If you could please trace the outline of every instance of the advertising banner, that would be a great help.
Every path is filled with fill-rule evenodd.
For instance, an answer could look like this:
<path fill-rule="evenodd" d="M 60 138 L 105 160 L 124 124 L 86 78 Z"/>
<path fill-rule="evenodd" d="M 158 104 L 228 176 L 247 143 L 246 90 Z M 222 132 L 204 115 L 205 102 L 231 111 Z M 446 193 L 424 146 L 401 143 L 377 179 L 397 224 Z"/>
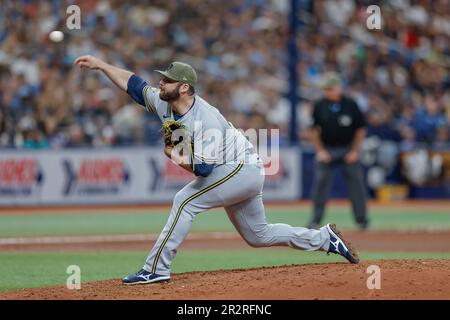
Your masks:
<path fill-rule="evenodd" d="M 114 149 L 78 149 L 51 151 L 10 151 L 3 150 L 0 154 L 0 206 L 87 204 L 142 203 L 154 203 L 171 202 L 175 193 L 196 177 L 192 174 L 178 166 L 162 154 L 160 148 L 116 148 Z M 297 199 L 300 195 L 300 158 L 296 149 L 281 150 L 280 157 L 269 161 L 279 161 L 277 174 L 265 176 L 264 198 L 272 200 Z"/>

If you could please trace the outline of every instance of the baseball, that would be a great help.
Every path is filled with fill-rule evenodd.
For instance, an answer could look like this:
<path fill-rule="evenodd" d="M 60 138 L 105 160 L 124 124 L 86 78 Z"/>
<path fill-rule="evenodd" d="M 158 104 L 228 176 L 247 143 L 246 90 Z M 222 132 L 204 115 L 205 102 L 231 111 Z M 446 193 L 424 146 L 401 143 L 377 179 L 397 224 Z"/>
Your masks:
<path fill-rule="evenodd" d="M 63 40 L 64 38 L 64 36 L 63 32 L 54 30 L 56 31 L 52 31 L 49 35 L 49 39 L 54 42 L 59 42 Z"/>

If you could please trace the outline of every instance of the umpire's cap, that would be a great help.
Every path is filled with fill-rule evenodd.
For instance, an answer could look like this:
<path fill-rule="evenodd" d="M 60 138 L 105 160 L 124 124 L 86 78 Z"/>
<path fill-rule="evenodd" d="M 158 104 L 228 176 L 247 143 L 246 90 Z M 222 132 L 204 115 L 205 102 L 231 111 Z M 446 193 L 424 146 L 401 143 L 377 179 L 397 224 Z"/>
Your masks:
<path fill-rule="evenodd" d="M 168 68 L 164 71 L 160 70 L 154 70 L 161 74 L 170 79 L 189 84 L 194 88 L 197 81 L 197 76 L 196 72 L 193 67 L 186 63 L 180 62 L 175 61 L 170 64 Z"/>
<path fill-rule="evenodd" d="M 337 86 L 341 86 L 342 84 L 342 80 L 338 73 L 334 72 L 328 72 L 323 75 L 321 87 L 322 86 L 323 89 L 325 89 Z"/>

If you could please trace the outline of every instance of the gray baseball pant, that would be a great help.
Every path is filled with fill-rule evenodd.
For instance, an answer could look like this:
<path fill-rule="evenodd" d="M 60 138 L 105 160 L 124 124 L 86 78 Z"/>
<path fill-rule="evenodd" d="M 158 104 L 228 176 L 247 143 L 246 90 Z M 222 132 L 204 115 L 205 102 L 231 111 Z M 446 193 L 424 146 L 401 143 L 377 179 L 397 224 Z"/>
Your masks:
<path fill-rule="evenodd" d="M 252 247 L 287 246 L 297 249 L 311 251 L 323 249 L 328 252 L 329 242 L 329 235 L 325 226 L 318 230 L 309 229 L 301 227 L 295 227 L 285 224 L 268 224 L 266 221 L 262 195 L 264 181 L 263 164 L 246 164 L 242 163 L 227 163 L 217 167 L 213 171 L 208 177 L 198 177 L 187 185 L 176 194 L 168 221 L 151 251 L 143 268 L 150 272 L 162 275 L 170 275 L 171 264 L 179 247 L 188 234 L 193 220 L 200 213 L 215 207 L 224 207 L 231 221 L 244 240 Z"/>
<path fill-rule="evenodd" d="M 360 224 L 367 224 L 367 200 L 366 189 L 361 164 L 357 162 L 349 164 L 345 162 L 344 157 L 350 149 L 347 147 L 326 148 L 330 154 L 332 159 L 330 163 L 320 162 L 316 160 L 315 165 L 314 179 L 312 193 L 313 208 L 314 208 L 312 223 L 316 224 L 320 224 L 323 216 L 327 200 L 328 200 L 332 183 L 333 175 L 335 169 L 340 169 L 343 176 L 346 182 L 348 193 L 352 206 L 355 221 Z"/>

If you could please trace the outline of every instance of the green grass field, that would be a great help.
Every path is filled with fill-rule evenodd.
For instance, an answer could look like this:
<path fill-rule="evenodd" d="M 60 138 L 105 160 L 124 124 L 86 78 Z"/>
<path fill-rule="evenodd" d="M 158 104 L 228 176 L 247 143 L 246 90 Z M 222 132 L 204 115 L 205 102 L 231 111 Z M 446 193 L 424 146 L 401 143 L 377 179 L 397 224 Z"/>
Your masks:
<path fill-rule="evenodd" d="M 65 285 L 68 276 L 66 272 L 68 265 L 78 265 L 81 269 L 82 282 L 119 278 L 136 271 L 143 263 L 148 251 L 100 251 L 98 252 L 0 252 L 0 291 L 9 291 L 27 288 L 55 285 Z M 0 238 L 26 236 L 50 236 L 65 235 L 158 233 L 167 221 L 168 212 L 147 212 L 142 209 L 125 209 L 121 211 L 110 212 L 103 210 L 82 211 L 65 214 L 64 210 L 47 212 L 35 212 L 23 215 L 5 214 L 0 215 Z M 173 264 L 173 273 L 210 270 L 244 268 L 293 264 L 345 261 L 339 256 L 329 256 L 319 252 L 315 253 L 296 251 L 283 248 L 273 248 L 255 249 L 250 248 L 231 250 L 180 250 Z M 391 209 L 372 209 L 370 213 L 373 229 L 381 230 L 392 229 L 432 229 L 441 230 L 450 229 L 450 211 L 434 210 L 390 208 Z M 213 210 L 199 216 L 193 224 L 192 232 L 233 231 L 234 229 L 223 210 Z M 270 222 L 282 222 L 294 225 L 305 225 L 309 218 L 309 207 L 286 208 L 268 207 L 266 219 Z M 450 252 L 443 253 L 413 252 L 360 252 L 361 259 L 381 259 L 406 258 L 410 259 L 427 258 L 450 258 Z M 354 229 L 350 210 L 341 207 L 329 209 L 324 221 L 334 222 L 344 229 Z"/>
<path fill-rule="evenodd" d="M 153 212 L 147 213 L 143 209 L 125 209 L 121 211 L 110 212 L 102 210 L 66 214 L 63 210 L 50 213 L 40 212 L 22 215 L 0 215 L 0 237 L 33 236 L 80 235 L 115 234 L 159 233 L 167 221 L 169 209 L 165 212 Z M 410 229 L 450 229 L 450 207 L 448 212 L 430 210 L 426 212 L 422 209 L 391 209 L 387 210 L 371 209 L 370 216 L 372 229 L 397 229 L 401 230 Z M 199 215 L 193 223 L 192 232 L 233 231 L 234 229 L 223 209 L 217 209 Z M 268 222 L 275 223 L 281 222 L 299 226 L 306 225 L 310 217 L 310 209 L 305 207 L 295 208 L 283 208 L 269 207 L 266 212 Z M 345 208 L 330 208 L 323 221 L 334 222 L 341 228 L 346 229 L 354 228 L 351 212 Z"/>

